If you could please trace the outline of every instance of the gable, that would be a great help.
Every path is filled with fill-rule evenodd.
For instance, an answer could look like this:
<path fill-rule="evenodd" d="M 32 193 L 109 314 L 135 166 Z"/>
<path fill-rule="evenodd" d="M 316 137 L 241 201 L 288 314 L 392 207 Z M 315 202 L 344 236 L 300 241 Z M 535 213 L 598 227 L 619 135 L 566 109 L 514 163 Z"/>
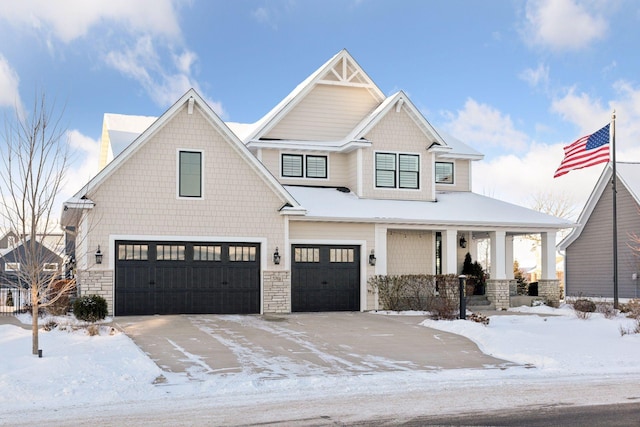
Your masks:
<path fill-rule="evenodd" d="M 334 141 L 344 139 L 354 127 L 376 107 L 378 103 L 365 88 L 319 84 L 315 87 L 272 128 L 263 138 L 271 139 L 290 140 Z"/>

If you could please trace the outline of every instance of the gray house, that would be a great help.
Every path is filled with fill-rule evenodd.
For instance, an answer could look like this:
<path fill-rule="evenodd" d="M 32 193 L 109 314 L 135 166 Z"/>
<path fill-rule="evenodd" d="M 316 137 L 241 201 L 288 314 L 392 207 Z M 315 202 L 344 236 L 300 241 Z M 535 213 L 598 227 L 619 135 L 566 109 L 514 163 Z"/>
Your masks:
<path fill-rule="evenodd" d="M 565 292 L 567 296 L 579 296 L 613 298 L 614 273 L 613 254 L 613 195 L 611 183 L 613 174 L 612 167 L 610 163 L 603 171 L 578 220 L 578 226 L 558 245 L 558 249 L 565 252 Z M 617 241 L 618 263 L 618 297 L 623 298 L 634 298 L 639 296 L 638 281 L 640 266 L 640 258 L 634 250 L 634 235 L 640 236 L 640 163 L 627 163 L 617 162 Z"/>

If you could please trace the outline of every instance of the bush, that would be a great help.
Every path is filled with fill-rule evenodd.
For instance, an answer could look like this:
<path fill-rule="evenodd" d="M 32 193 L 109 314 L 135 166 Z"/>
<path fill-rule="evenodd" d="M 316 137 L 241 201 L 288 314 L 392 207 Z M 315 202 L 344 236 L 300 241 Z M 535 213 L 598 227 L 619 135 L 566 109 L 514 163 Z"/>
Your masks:
<path fill-rule="evenodd" d="M 630 318 L 640 319 L 640 299 L 636 298 L 631 300 L 625 304 L 620 307 L 621 312 L 626 314 Z"/>
<path fill-rule="evenodd" d="M 380 275 L 371 277 L 368 281 L 371 291 L 378 292 L 378 298 L 382 309 L 396 311 L 409 310 L 434 312 L 435 316 L 439 318 L 452 318 L 450 312 L 456 314 L 459 302 L 458 295 L 458 278 L 454 275 L 401 275 L 395 276 Z"/>
<path fill-rule="evenodd" d="M 485 315 L 480 313 L 474 312 L 468 318 L 468 320 L 488 326 L 490 322 L 490 318 Z"/>
<path fill-rule="evenodd" d="M 13 295 L 11 290 L 9 290 L 7 296 L 5 305 L 12 308 L 14 306 Z"/>
<path fill-rule="evenodd" d="M 591 313 L 595 312 L 597 308 L 595 302 L 591 301 L 592 300 L 581 298 L 583 299 L 577 299 L 573 304 L 574 310 L 582 312 L 586 312 Z"/>
<path fill-rule="evenodd" d="M 46 307 L 48 313 L 55 316 L 67 314 L 71 308 L 71 297 L 75 292 L 75 285 L 70 286 L 70 280 L 59 280 L 52 284 L 50 291 L 49 289 L 50 299 L 54 298 L 59 294 L 61 294 L 55 302 Z"/>
<path fill-rule="evenodd" d="M 107 302 L 102 296 L 94 295 L 80 297 L 73 303 L 73 311 L 76 318 L 83 321 L 94 322 L 104 319 L 108 313 Z"/>
<path fill-rule="evenodd" d="M 614 308 L 613 304 L 605 301 L 596 304 L 597 306 L 597 312 L 603 314 L 603 316 L 607 319 L 611 319 L 615 317 L 618 311 Z"/>

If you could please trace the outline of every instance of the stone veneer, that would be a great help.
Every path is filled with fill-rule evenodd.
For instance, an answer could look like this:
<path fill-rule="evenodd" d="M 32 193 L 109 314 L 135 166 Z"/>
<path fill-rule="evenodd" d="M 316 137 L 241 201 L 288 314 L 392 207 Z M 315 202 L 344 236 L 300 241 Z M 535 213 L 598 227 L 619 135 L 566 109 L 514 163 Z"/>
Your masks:
<path fill-rule="evenodd" d="M 488 280 L 486 284 L 486 296 L 488 300 L 494 304 L 496 310 L 507 310 L 510 306 L 510 280 Z"/>
<path fill-rule="evenodd" d="M 92 295 L 98 295 L 103 297 L 107 301 L 109 314 L 113 315 L 113 270 L 83 270 L 77 272 L 78 290 L 79 296 Z"/>
<path fill-rule="evenodd" d="M 547 305 L 554 307 L 558 307 L 560 302 L 560 289 L 559 280 L 538 280 L 538 296 L 545 297 Z"/>
<path fill-rule="evenodd" d="M 270 313 L 291 313 L 291 271 L 264 271 L 263 276 L 263 311 L 265 314 Z"/>

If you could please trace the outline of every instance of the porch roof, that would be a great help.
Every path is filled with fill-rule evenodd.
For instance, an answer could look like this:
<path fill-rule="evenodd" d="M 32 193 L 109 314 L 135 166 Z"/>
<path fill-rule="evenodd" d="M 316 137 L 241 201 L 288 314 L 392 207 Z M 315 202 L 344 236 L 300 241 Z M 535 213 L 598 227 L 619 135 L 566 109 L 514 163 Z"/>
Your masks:
<path fill-rule="evenodd" d="M 361 199 L 352 192 L 342 192 L 334 188 L 291 186 L 284 186 L 287 190 L 307 211 L 307 215 L 295 218 L 297 220 L 307 220 L 314 219 L 328 221 L 368 222 L 431 225 L 435 227 L 456 227 L 470 229 L 506 228 L 515 231 L 528 232 L 569 228 L 575 226 L 572 222 L 513 204 L 470 192 L 438 192 L 436 201 L 385 200 L 377 199 Z"/>

